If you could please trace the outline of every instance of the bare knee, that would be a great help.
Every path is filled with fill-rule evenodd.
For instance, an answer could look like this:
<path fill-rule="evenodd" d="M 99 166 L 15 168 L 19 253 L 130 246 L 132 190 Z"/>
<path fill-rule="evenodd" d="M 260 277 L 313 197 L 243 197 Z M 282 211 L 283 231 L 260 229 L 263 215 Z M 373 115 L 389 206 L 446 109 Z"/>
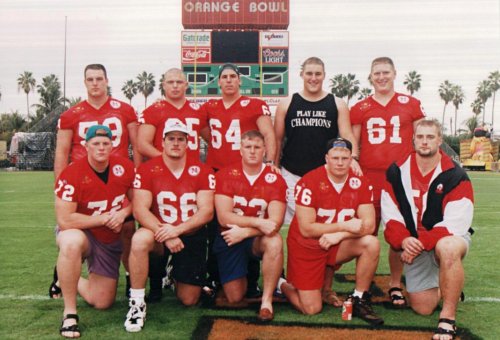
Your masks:
<path fill-rule="evenodd" d="M 366 251 L 374 256 L 378 257 L 380 252 L 380 244 L 377 237 L 376 237 L 372 235 L 366 235 L 361 238 L 361 244 Z"/>
<path fill-rule="evenodd" d="M 81 257 L 86 241 L 86 237 L 84 233 L 79 230 L 67 230 L 61 232 L 58 237 L 58 245 L 60 254 L 67 258 L 75 256 Z"/>
<path fill-rule="evenodd" d="M 92 302 L 92 306 L 96 309 L 100 310 L 104 310 L 110 308 L 113 304 L 114 302 L 114 298 L 113 300 L 107 301 L 102 300 L 96 301 L 93 304 Z"/>
<path fill-rule="evenodd" d="M 414 312 L 420 315 L 424 315 L 426 316 L 430 315 L 434 312 L 435 308 L 435 307 L 423 305 L 415 305 L 411 304 L 411 307 Z"/>
<path fill-rule="evenodd" d="M 413 311 L 418 314 L 423 315 L 431 315 L 436 308 L 439 302 L 439 298 L 437 294 L 434 296 L 427 295 L 425 299 L 417 298 L 410 293 L 409 295 L 410 305 Z"/>
<path fill-rule="evenodd" d="M 436 255 L 439 260 L 441 266 L 450 266 L 460 261 L 465 254 L 466 250 L 465 242 L 464 242 L 456 237 L 445 237 L 438 241 L 436 245 L 435 250 Z"/>
<path fill-rule="evenodd" d="M 264 251 L 268 254 L 272 256 L 274 258 L 278 256 L 282 253 L 283 249 L 283 242 L 280 234 L 275 234 L 272 236 L 264 236 L 262 240 L 263 240 Z"/>
<path fill-rule="evenodd" d="M 302 305 L 302 310 L 303 314 L 308 315 L 314 315 L 320 313 L 322 309 L 322 303 L 316 303 L 312 304 Z"/>
<path fill-rule="evenodd" d="M 151 250 L 154 243 L 155 242 L 153 233 L 151 231 L 143 229 L 139 230 L 133 234 L 131 248 L 131 252 L 136 253 L 141 253 L 148 252 Z"/>
<path fill-rule="evenodd" d="M 197 304 L 199 300 L 199 294 L 195 295 L 188 295 L 178 296 L 179 301 L 185 306 L 193 306 Z"/>

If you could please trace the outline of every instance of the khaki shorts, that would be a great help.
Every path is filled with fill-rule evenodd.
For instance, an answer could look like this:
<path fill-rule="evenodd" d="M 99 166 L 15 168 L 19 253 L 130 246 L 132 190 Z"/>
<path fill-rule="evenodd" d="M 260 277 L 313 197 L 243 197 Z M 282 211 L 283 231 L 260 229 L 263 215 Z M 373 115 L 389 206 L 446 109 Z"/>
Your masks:
<path fill-rule="evenodd" d="M 414 293 L 424 291 L 430 289 L 439 287 L 439 265 L 436 260 L 434 250 L 430 251 L 424 251 L 417 257 L 416 257 L 411 265 L 404 264 L 404 271 L 406 279 L 406 288 L 409 293 Z M 471 242 L 470 232 L 462 236 L 462 237 L 466 243 L 468 253 Z"/>

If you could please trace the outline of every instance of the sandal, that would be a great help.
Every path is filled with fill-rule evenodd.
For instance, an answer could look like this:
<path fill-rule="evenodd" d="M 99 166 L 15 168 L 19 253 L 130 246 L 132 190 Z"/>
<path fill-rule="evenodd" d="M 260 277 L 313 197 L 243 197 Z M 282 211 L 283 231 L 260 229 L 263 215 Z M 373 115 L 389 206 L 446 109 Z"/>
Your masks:
<path fill-rule="evenodd" d="M 330 305 L 336 308 L 338 308 L 342 307 L 343 303 L 343 302 L 337 295 L 334 291 L 328 290 L 330 291 L 324 291 L 322 294 L 322 300 L 324 304 Z"/>
<path fill-rule="evenodd" d="M 49 288 L 49 297 L 52 299 L 58 299 L 62 297 L 62 292 L 60 287 L 57 283 L 58 281 L 57 266 L 54 267 L 53 280 Z"/>
<path fill-rule="evenodd" d="M 403 294 L 403 290 L 401 288 L 397 287 L 393 287 L 388 290 L 388 294 L 391 300 L 391 304 L 393 308 L 398 309 L 404 309 L 407 307 L 407 303 L 406 298 Z M 403 301 L 403 303 L 394 303 L 397 301 Z M 401 295 L 392 293 L 397 292 L 401 293 Z"/>
<path fill-rule="evenodd" d="M 81 336 L 81 332 L 79 328 L 78 321 L 79 323 L 79 318 L 77 314 L 67 314 L 63 319 L 60 329 L 60 335 L 66 338 L 78 338 Z M 76 320 L 76 323 L 72 325 L 64 327 L 64 322 L 69 319 L 73 319 Z M 76 336 L 67 336 L 62 334 L 66 332 L 70 332 L 77 333 L 79 334 Z"/>
<path fill-rule="evenodd" d="M 446 323 L 452 326 L 452 329 L 445 329 L 441 327 L 438 327 L 434 333 L 434 335 L 432 338 L 433 340 L 435 335 L 450 335 L 451 339 L 455 339 L 455 337 L 457 333 L 456 321 L 451 319 L 444 318 L 440 318 L 438 323 Z"/>

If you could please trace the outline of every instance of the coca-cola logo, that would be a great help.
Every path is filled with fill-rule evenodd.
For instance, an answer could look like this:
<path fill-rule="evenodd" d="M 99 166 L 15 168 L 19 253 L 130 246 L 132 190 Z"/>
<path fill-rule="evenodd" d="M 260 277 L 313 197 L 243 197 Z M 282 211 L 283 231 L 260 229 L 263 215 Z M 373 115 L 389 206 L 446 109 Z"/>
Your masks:
<path fill-rule="evenodd" d="M 198 51 L 188 50 L 184 52 L 184 58 L 189 59 L 196 59 L 205 58 L 208 56 L 209 52 L 207 51 Z"/>
<path fill-rule="evenodd" d="M 195 61 L 203 63 L 209 63 L 211 58 L 210 57 L 210 49 L 206 48 L 200 48 L 196 49 L 192 48 L 183 48 L 182 51 L 182 56 L 183 62 L 191 62 Z"/>
<path fill-rule="evenodd" d="M 285 57 L 285 51 L 283 50 L 273 50 L 269 48 L 262 50 L 263 55 L 265 58 L 270 57 L 281 57 L 281 58 Z"/>

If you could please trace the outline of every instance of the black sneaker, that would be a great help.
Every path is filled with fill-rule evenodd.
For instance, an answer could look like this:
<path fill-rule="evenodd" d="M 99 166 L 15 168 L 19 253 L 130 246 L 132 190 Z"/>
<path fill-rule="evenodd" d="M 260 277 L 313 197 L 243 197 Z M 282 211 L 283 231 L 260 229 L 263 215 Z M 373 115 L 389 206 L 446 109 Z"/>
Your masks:
<path fill-rule="evenodd" d="M 362 298 L 356 297 L 351 295 L 348 299 L 352 300 L 353 306 L 353 316 L 358 317 L 369 323 L 374 326 L 380 326 L 384 324 L 384 320 L 375 313 L 371 305 L 371 294 L 367 292 L 364 292 Z"/>
<path fill-rule="evenodd" d="M 127 298 L 130 298 L 130 287 L 131 289 L 130 277 L 129 275 L 125 275 L 126 283 L 125 294 Z"/>
<path fill-rule="evenodd" d="M 258 284 L 250 284 L 249 282 L 246 294 L 246 298 L 250 299 L 259 298 L 262 296 L 262 292 L 259 287 Z"/>
<path fill-rule="evenodd" d="M 161 301 L 163 296 L 163 293 L 161 289 L 150 289 L 148 296 L 146 296 L 145 301 L 148 303 L 157 303 Z"/>

